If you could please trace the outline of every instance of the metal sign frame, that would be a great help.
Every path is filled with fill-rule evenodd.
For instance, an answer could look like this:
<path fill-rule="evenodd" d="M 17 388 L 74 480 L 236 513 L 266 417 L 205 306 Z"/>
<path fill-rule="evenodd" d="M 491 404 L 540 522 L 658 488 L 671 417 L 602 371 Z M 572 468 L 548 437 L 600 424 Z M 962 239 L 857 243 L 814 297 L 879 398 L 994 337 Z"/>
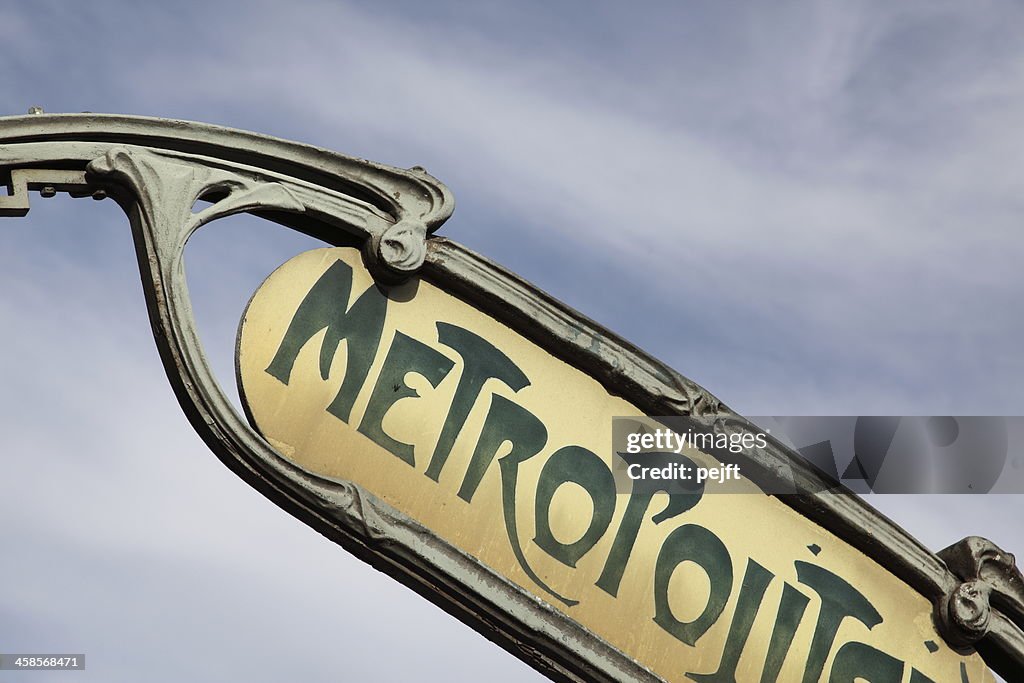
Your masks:
<path fill-rule="evenodd" d="M 339 246 L 360 246 L 367 266 L 380 283 L 395 283 L 416 274 L 484 311 L 651 415 L 715 416 L 747 424 L 710 393 L 605 329 L 483 257 L 433 233 L 453 212 L 453 197 L 446 187 L 420 168 L 402 170 L 293 142 L 199 123 L 117 115 L 37 113 L 0 119 L 0 181 L 8 185 L 8 196 L 0 195 L 0 216 L 23 216 L 29 211 L 29 192 L 113 198 L 130 220 L 155 341 L 172 388 L 193 428 L 224 464 L 284 510 L 435 603 L 552 678 L 573 681 L 661 680 L 646 668 L 354 483 L 335 483 L 315 477 L 288 463 L 238 414 L 216 382 L 201 348 L 185 280 L 182 254 L 188 238 L 203 225 L 227 215 L 248 212 Z M 1011 555 L 974 536 L 934 555 L 907 533 L 776 440 L 766 450 L 743 461 L 752 479 L 787 476 L 801 493 L 779 497 L 787 505 L 876 561 L 934 604 L 936 625 L 952 647 L 976 649 L 994 671 L 1011 680 L 1024 680 L 1024 583 Z M 199 199 L 211 204 L 194 213 Z"/>

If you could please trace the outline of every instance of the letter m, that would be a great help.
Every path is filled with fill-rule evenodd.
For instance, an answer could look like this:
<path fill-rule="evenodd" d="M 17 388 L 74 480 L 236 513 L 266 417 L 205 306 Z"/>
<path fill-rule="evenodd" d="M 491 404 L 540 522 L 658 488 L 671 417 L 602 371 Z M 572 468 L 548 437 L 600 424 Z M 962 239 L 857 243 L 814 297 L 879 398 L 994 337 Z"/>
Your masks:
<path fill-rule="evenodd" d="M 300 351 L 313 337 L 326 328 L 326 333 L 320 349 L 319 362 L 321 378 L 327 381 L 333 359 L 342 340 L 347 340 L 347 365 L 342 385 L 327 411 L 348 423 L 354 401 L 365 380 L 378 348 L 386 312 L 387 298 L 374 286 L 369 287 L 349 308 L 353 280 L 351 266 L 338 259 L 316 282 L 300 304 L 273 359 L 265 371 L 287 386 L 296 359 Z"/>

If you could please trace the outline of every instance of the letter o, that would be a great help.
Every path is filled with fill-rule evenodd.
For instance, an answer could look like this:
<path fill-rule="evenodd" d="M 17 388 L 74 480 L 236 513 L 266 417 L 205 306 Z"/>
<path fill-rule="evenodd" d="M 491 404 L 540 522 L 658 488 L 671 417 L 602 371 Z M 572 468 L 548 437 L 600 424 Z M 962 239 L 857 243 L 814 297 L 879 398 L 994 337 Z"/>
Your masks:
<path fill-rule="evenodd" d="M 607 530 L 613 517 L 616 499 L 614 478 L 608 466 L 594 453 L 580 446 L 569 445 L 557 450 L 545 464 L 541 472 L 537 488 L 535 504 L 536 536 L 534 540 L 547 553 L 567 566 L 575 567 L 578 560 L 593 548 Z M 560 486 L 570 481 L 581 486 L 591 498 L 593 505 L 593 515 L 586 531 L 581 538 L 572 543 L 566 544 L 557 540 L 552 533 L 550 523 L 550 506 L 555 493 Z"/>
<path fill-rule="evenodd" d="M 669 534 L 662 545 L 656 565 L 654 589 L 655 609 L 654 622 L 678 639 L 692 647 L 717 620 L 725 608 L 732 589 L 733 571 L 731 559 L 727 548 L 715 534 L 702 526 L 690 524 L 679 527 Z M 676 567 L 683 562 L 693 562 L 703 569 L 710 581 L 710 594 L 703 612 L 691 622 L 681 622 L 672 614 L 668 593 L 670 580 Z"/>

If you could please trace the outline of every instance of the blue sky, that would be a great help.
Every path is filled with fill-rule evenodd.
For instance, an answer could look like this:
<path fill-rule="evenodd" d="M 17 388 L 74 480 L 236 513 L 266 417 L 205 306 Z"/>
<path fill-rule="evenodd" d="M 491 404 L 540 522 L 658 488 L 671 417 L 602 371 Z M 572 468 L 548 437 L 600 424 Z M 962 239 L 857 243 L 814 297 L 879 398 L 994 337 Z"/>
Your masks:
<path fill-rule="evenodd" d="M 639 10 L 624 3 L 180 3 L 0 3 L 0 113 L 97 111 L 185 118 L 264 132 L 400 166 L 422 165 L 453 188 L 458 209 L 441 231 L 511 269 L 665 361 L 746 414 L 1024 414 L 1020 265 L 1024 260 L 1024 138 L 1016 134 L 1024 109 L 1024 9 L 1013 3 L 649 3 Z M 0 366 L 0 417 L 8 475 L 0 479 L 0 516 L 8 522 L 0 618 L 1 649 L 77 650 L 89 653 L 90 668 L 74 680 L 283 679 L 364 679 L 535 681 L 541 677 L 402 587 L 358 562 L 276 509 L 219 464 L 191 432 L 166 383 L 149 332 L 126 221 L 113 204 L 63 198 L 35 201 L 29 217 L 0 225 L 0 324 L 9 332 Z M 234 218 L 198 237 L 188 256 L 192 288 L 210 355 L 230 387 L 232 339 L 244 302 L 267 273 L 312 242 L 252 219 Z M 973 533 L 988 536 L 1009 550 L 1024 548 L 1024 533 L 1013 523 L 1020 497 L 875 497 L 871 501 L 935 550 Z"/>

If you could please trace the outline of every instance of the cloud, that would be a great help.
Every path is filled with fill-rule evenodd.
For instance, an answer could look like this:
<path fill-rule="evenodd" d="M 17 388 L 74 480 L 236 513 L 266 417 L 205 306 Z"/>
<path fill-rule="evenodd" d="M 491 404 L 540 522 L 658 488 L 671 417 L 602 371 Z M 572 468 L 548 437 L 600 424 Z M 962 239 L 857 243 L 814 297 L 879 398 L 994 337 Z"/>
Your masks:
<path fill-rule="evenodd" d="M 747 410 L 766 410 L 743 359 L 765 356 L 764 386 L 797 385 L 809 404 L 836 412 L 865 411 L 878 395 L 888 397 L 878 410 L 971 411 L 976 402 L 1018 407 L 1015 389 L 1003 379 L 1024 368 L 1008 341 L 1023 331 L 1017 320 L 997 315 L 1021 294 L 1015 266 L 1024 247 L 1012 231 L 1019 202 L 1014 180 L 1020 156 L 1007 153 L 1009 121 L 1020 112 L 1019 69 L 1004 66 L 1008 26 L 942 5 L 870 11 L 822 7 L 812 12 L 782 11 L 777 18 L 752 9 L 725 22 L 704 8 L 671 27 L 653 30 L 641 64 L 625 51 L 618 60 L 593 59 L 596 48 L 576 35 L 555 43 L 539 28 L 536 48 L 498 33 L 492 12 L 462 20 L 465 31 L 451 34 L 447 23 L 317 3 L 298 16 L 270 5 L 231 19 L 232 32 L 219 31 L 214 60 L 209 50 L 188 50 L 173 58 L 153 50 L 120 75 L 137 97 L 173 114 L 217 114 L 228 120 L 407 166 L 423 162 L 471 202 L 471 211 L 460 210 L 444 231 L 483 250 L 511 245 L 523 255 L 553 248 L 607 265 L 610 277 L 655 303 L 673 323 L 637 318 L 622 306 L 609 311 L 580 284 L 554 292 L 649 347 L 665 347 L 664 339 L 683 339 L 665 358 Z M 673 38 L 694 36 L 705 19 L 720 34 L 721 46 L 704 36 L 693 49 Z M 195 29 L 202 45 L 226 19 Z M 523 274 L 543 285 L 558 277 L 537 269 Z M 494 225 L 516 231 L 517 237 L 494 238 Z M 707 343 L 688 345 L 693 326 Z M 998 49 L 985 51 L 974 43 L 982 37 Z M 727 48 L 742 45 L 741 59 L 726 55 Z"/>
<path fill-rule="evenodd" d="M 12 114 L 38 103 L 53 111 L 116 111 L 195 119 L 266 132 L 398 165 L 423 164 L 454 188 L 460 209 L 441 232 L 472 246 L 638 343 L 746 413 L 1020 413 L 1019 305 L 1024 279 L 1020 278 L 1023 141 L 1013 134 L 1024 111 L 1022 13 L 1013 3 L 986 1 L 981 9 L 952 3 L 780 4 L 665 3 L 641 13 L 619 4 L 476 3 L 368 5 L 251 3 L 242 10 L 207 4 L 132 7 L 100 2 L 74 13 L 58 2 L 6 7 L 0 22 L 0 89 Z M 239 629 L 254 613 L 229 614 L 251 594 L 279 600 L 265 607 L 314 639 L 280 636 L 281 648 L 323 647 L 362 590 L 327 595 L 337 570 L 383 594 L 387 583 L 317 538 L 292 539 L 301 529 L 235 480 L 184 427 L 152 352 L 123 216 L 88 203 L 42 210 L 2 228 L 0 324 L 30 333 L 7 339 L 0 404 L 8 447 L 22 484 L 9 478 L 0 503 L 32 549 L 16 577 L 50 565 L 69 600 L 78 574 L 87 570 L 103 600 L 146 595 L 177 574 L 212 577 L 207 584 L 175 583 L 175 590 L 199 595 L 171 612 L 162 634 L 200 629 L 187 612 L 215 598 L 209 586 L 238 580 L 237 603 L 224 598 L 215 617 Z M 231 378 L 230 343 L 240 304 L 269 269 L 306 244 L 236 223 L 189 254 L 203 331 L 223 343 L 210 349 L 222 378 Z M 970 516 L 942 498 L 871 499 L 935 549 L 971 531 L 991 534 L 1011 551 L 1024 537 L 999 521 L 1018 499 L 972 499 Z M 72 617 L 59 626 L 22 601 L 14 619 L 31 633 L 82 634 L 85 622 Z M 275 587 L 274 577 L 294 571 L 290 555 L 326 567 L 302 578 L 319 591 Z M 102 626 L 131 640 L 130 605 L 121 601 Z M 434 610 L 396 588 L 384 598 L 394 610 Z M 477 655 L 509 666 L 509 680 L 533 677 L 509 657 Z M 137 592 L 118 592 L 128 567 L 140 574 Z M 234 562 L 264 567 L 257 576 L 232 577 Z M 141 510 L 159 535 L 146 534 L 127 510 Z M 64 540 L 69 556 L 32 539 Z M 299 616 L 323 598 L 325 606 L 307 623 Z M 219 263 L 230 264 L 222 278 L 202 274 Z M 42 574 L 25 595 L 46 594 Z M 458 630 L 437 614 L 431 628 Z M 260 544 L 290 551 L 256 554 Z M 373 633 L 391 628 L 382 616 Z"/>

